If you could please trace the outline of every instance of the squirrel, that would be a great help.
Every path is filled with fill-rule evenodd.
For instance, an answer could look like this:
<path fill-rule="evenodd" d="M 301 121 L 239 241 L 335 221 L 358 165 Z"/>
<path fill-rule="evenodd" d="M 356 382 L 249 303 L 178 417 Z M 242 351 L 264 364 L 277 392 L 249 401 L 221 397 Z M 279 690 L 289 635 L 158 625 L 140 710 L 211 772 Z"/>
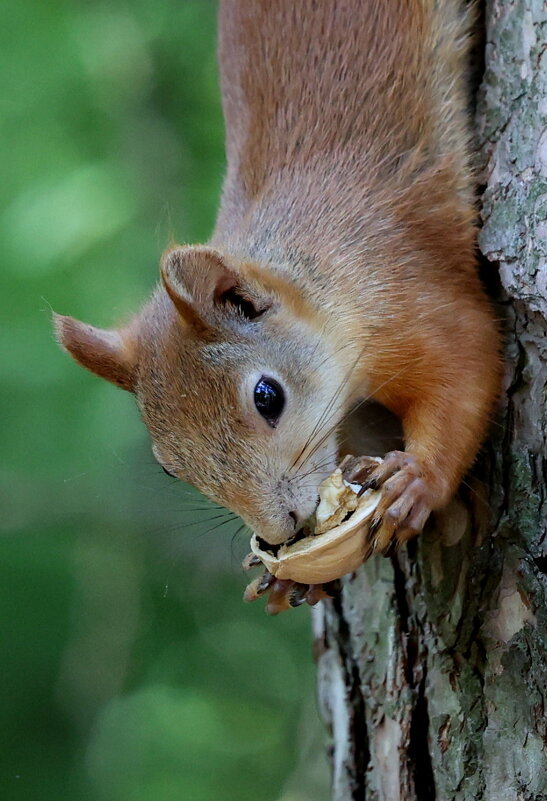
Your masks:
<path fill-rule="evenodd" d="M 401 419 L 405 450 L 389 452 L 381 463 L 362 461 L 361 477 L 366 486 L 383 489 L 372 535 L 374 553 L 386 553 L 420 532 L 431 512 L 447 505 L 477 455 L 501 384 L 500 337 L 493 311 L 477 274 L 476 217 L 468 103 L 468 65 L 472 14 L 460 0 L 267 0 L 223 0 L 220 5 L 218 50 L 226 134 L 227 167 L 216 224 L 208 244 L 170 247 L 161 257 L 161 281 L 141 310 L 118 330 L 104 330 L 55 314 L 58 341 L 81 365 L 135 395 L 158 461 L 168 473 L 194 485 L 211 499 L 232 510 L 267 543 L 275 546 L 294 536 L 317 505 L 319 483 L 336 468 L 340 454 L 337 431 L 349 412 L 367 398 L 379 402 Z"/>

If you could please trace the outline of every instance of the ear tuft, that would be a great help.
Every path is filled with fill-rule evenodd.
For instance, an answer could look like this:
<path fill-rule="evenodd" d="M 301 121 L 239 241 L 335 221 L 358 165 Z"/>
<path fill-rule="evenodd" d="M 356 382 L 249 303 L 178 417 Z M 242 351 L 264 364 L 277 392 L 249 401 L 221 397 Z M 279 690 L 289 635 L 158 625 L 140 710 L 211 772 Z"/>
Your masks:
<path fill-rule="evenodd" d="M 57 339 L 62 348 L 82 366 L 99 376 L 130 392 L 134 390 L 135 361 L 134 356 L 134 349 L 130 340 L 122 331 L 100 329 L 79 321 L 73 318 L 53 313 L 53 320 Z"/>
<path fill-rule="evenodd" d="M 219 297 L 218 302 L 224 305 L 229 305 L 239 312 L 245 318 L 250 321 L 255 320 L 262 316 L 267 311 L 271 308 L 271 302 L 265 302 L 260 299 L 251 297 L 250 293 L 246 293 L 243 289 L 237 286 L 234 286 L 227 290 Z"/>

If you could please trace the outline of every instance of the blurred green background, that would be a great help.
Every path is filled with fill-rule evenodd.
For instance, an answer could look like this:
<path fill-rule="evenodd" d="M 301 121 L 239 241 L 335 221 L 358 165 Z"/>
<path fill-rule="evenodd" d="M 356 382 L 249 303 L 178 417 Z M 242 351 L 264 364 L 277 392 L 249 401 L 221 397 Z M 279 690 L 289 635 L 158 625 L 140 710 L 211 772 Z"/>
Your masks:
<path fill-rule="evenodd" d="M 328 797 L 322 728 L 316 712 L 308 610 L 300 609 L 272 620 L 264 615 L 263 604 L 245 606 L 240 599 L 246 580 L 238 565 L 247 547 L 200 497 L 163 475 L 153 459 L 132 398 L 76 367 L 55 345 L 50 326 L 50 307 L 100 325 L 110 325 L 134 312 L 156 281 L 159 254 L 169 241 L 205 241 L 211 231 L 224 167 L 223 136 L 215 58 L 215 3 L 178 0 L 89 2 L 21 0 L 4 6 L 0 42 L 2 319 L 1 333 L 2 407 L 0 618 L 2 648 L 0 694 L 1 713 L 0 796 L 4 801 L 212 801 L 319 801 Z"/>

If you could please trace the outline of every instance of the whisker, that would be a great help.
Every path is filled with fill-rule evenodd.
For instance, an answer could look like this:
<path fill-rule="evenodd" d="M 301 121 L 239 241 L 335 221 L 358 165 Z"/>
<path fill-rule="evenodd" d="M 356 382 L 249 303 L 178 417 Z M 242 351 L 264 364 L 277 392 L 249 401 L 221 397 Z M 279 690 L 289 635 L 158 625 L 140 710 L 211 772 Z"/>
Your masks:
<path fill-rule="evenodd" d="M 336 399 L 336 390 L 330 402 L 328 402 L 323 412 L 317 421 L 301 451 L 291 465 L 289 469 L 291 469 L 295 466 L 303 452 L 305 451 L 322 421 L 324 416 L 329 410 L 331 401 Z M 332 358 L 340 352 L 346 347 L 353 345 L 353 341 L 349 341 L 332 353 L 327 356 L 320 364 L 318 367 L 321 367 L 328 359 Z"/>
<path fill-rule="evenodd" d="M 229 522 L 226 518 L 219 523 L 215 526 L 211 528 L 206 531 L 202 532 L 198 535 L 196 536 L 201 537 L 202 537 L 210 534 L 216 530 L 217 530 L 225 525 Z"/>
<path fill-rule="evenodd" d="M 355 406 L 348 410 L 348 411 L 335 425 L 330 428 L 316 444 L 306 458 L 310 458 L 324 442 L 350 415 L 356 411 L 365 403 L 371 400 L 374 395 L 371 393 L 365 397 Z M 421 360 L 417 359 L 415 361 L 407 364 L 399 371 L 380 384 L 375 390 L 375 394 L 394 380 L 411 368 L 416 363 Z"/>
<path fill-rule="evenodd" d="M 151 506 L 147 505 L 142 507 L 135 507 L 135 511 L 139 514 L 145 515 L 148 514 L 160 514 L 165 513 L 171 515 L 176 515 L 188 513 L 198 513 L 202 514 L 207 512 L 216 511 L 210 507 L 202 506 L 188 506 L 186 505 L 178 507 L 171 507 L 166 511 L 166 506 Z"/>
<path fill-rule="evenodd" d="M 297 465 L 301 458 L 306 452 L 316 433 L 325 420 L 325 416 L 329 415 L 326 419 L 331 419 L 329 413 L 352 374 L 367 346 L 364 346 L 361 350 L 347 373 L 343 377 L 339 385 L 314 426 L 304 446 L 289 468 L 290 471 Z"/>
<path fill-rule="evenodd" d="M 212 517 L 203 518 L 189 522 L 181 521 L 145 532 L 150 536 L 164 535 L 176 530 L 184 532 L 189 529 L 193 529 L 197 526 L 206 526 L 210 523 L 222 518 L 226 522 L 228 522 L 236 517 L 230 510 L 225 510 L 224 514 L 215 515 Z"/>
<path fill-rule="evenodd" d="M 315 465 L 309 470 L 304 473 L 297 473 L 287 480 L 289 484 L 294 481 L 298 480 L 300 481 L 313 473 L 320 471 L 326 467 L 337 457 L 338 449 L 333 452 L 322 462 Z"/>
<path fill-rule="evenodd" d="M 248 526 L 243 522 L 235 531 L 232 535 L 231 540 L 231 544 L 230 548 L 231 552 L 232 570 L 234 567 L 236 561 L 239 561 L 236 556 L 234 552 L 234 544 L 236 540 L 239 536 Z"/>
<path fill-rule="evenodd" d="M 338 388 L 333 397 L 321 416 L 321 418 L 315 426 L 303 450 L 299 455 L 298 459 L 293 463 L 293 467 L 304 455 L 304 459 L 310 458 L 335 428 L 340 425 L 340 421 L 336 422 L 332 429 L 328 431 L 327 435 L 322 438 L 319 444 L 315 447 L 306 455 L 306 450 L 311 444 L 312 438 L 318 430 L 321 424 L 327 424 L 338 411 L 338 407 L 332 408 L 344 388 L 348 382 L 355 367 L 363 351 L 361 352 L 352 366 L 349 373 L 342 379 Z"/>
<path fill-rule="evenodd" d="M 467 490 L 482 504 L 485 509 L 492 510 L 492 504 L 486 499 L 474 488 L 466 481 L 463 479 L 461 479 L 461 484 L 466 487 Z"/>

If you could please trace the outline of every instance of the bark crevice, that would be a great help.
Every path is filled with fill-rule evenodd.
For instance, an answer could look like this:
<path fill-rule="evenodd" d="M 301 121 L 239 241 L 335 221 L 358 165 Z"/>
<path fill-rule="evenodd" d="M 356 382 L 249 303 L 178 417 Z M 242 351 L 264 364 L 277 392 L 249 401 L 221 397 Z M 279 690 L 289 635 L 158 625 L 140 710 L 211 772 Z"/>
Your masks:
<path fill-rule="evenodd" d="M 370 752 L 365 710 L 365 700 L 362 694 L 360 678 L 357 662 L 352 656 L 349 627 L 344 616 L 341 603 L 341 599 L 338 595 L 331 603 L 338 620 L 338 629 L 336 635 L 336 642 L 345 674 L 345 683 L 348 690 L 347 702 L 350 713 L 349 718 L 348 735 L 351 746 L 351 759 L 349 773 L 350 788 L 352 801 L 366 801 L 367 796 L 366 791 L 365 779 L 370 759 Z"/>
<path fill-rule="evenodd" d="M 413 773 L 414 783 L 417 798 L 421 801 L 436 801 L 436 795 L 433 769 L 430 751 L 429 734 L 430 724 L 427 699 L 425 690 L 426 686 L 426 676 L 425 674 L 417 689 L 417 693 L 411 719 L 408 754 Z"/>
<path fill-rule="evenodd" d="M 547 801 L 547 415 L 547 47 L 547 8 L 534 0 L 489 0 L 485 7 L 485 68 L 477 99 L 477 140 L 482 153 L 481 274 L 503 318 L 507 372 L 502 406 L 480 460 L 459 497 L 429 525 L 419 540 L 390 560 L 372 558 L 358 573 L 343 580 L 341 599 L 314 613 L 327 647 L 319 658 L 320 688 L 323 709 L 336 720 L 333 758 L 338 770 L 332 801 Z"/>

